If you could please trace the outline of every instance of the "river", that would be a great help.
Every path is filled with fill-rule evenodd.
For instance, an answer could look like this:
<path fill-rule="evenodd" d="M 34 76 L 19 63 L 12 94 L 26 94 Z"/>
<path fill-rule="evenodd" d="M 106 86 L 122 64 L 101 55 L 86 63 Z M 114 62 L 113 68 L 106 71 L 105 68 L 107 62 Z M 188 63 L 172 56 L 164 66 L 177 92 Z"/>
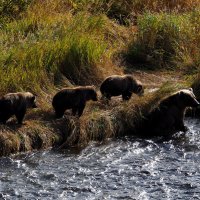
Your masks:
<path fill-rule="evenodd" d="M 88 147 L 80 151 L 69 150 L 64 152 L 58 152 L 50 150 L 29 153 L 7 157 L 0 158 L 0 199 L 84 199 L 138 199 L 136 200 L 160 199 L 200 199 L 200 120 L 196 119 L 187 119 L 185 122 L 189 129 L 186 135 L 169 141 L 162 141 L 158 138 L 152 140 L 148 140 L 132 138 L 116 139 L 108 141 L 104 144 L 91 143 Z"/>

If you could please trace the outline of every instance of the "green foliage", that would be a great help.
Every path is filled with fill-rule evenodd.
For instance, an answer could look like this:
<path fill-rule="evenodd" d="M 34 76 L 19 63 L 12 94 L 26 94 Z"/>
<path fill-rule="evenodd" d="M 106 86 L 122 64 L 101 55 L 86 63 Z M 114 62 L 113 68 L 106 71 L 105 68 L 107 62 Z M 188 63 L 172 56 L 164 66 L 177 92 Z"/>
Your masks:
<path fill-rule="evenodd" d="M 126 25 L 130 24 L 131 22 L 136 23 L 136 21 L 137 15 L 142 14 L 148 11 L 151 12 L 158 12 L 156 13 L 165 12 L 170 12 L 174 11 L 177 13 L 181 13 L 189 11 L 191 11 L 195 8 L 200 4 L 199 0 L 176 0 L 172 1 L 166 0 L 69 0 L 73 6 L 72 6 L 75 11 L 86 10 L 94 14 L 100 13 L 104 13 L 110 18 L 115 20 L 121 24 Z"/>
<path fill-rule="evenodd" d="M 1 30 L 0 35 L 1 46 L 0 47 L 1 52 L 0 59 L 0 76 L 1 92 L 5 91 L 28 90 L 34 90 L 38 91 L 46 89 L 57 81 L 62 74 L 63 74 L 72 81 L 78 84 L 88 82 L 90 76 L 95 76 L 97 63 L 101 62 L 102 58 L 107 56 L 109 39 L 106 38 L 107 34 L 106 27 L 109 22 L 107 18 L 102 15 L 98 16 L 92 16 L 85 13 L 79 13 L 73 16 L 69 13 L 55 16 L 50 16 L 43 13 L 41 16 L 35 15 L 31 12 L 24 18 L 20 20 L 14 21 Z"/>
<path fill-rule="evenodd" d="M 166 66 L 179 66 L 181 62 L 185 67 L 188 63 L 192 67 L 199 67 L 199 59 L 200 51 L 199 46 L 197 42 L 200 39 L 198 31 L 200 27 L 199 22 L 199 11 L 194 11 L 187 14 L 171 14 L 163 13 L 157 14 L 147 13 L 143 15 L 138 18 L 138 32 L 135 39 L 129 45 L 126 57 L 129 62 L 133 63 L 137 62 L 150 64 L 152 68 L 156 68 Z"/>
<path fill-rule="evenodd" d="M 31 2 L 33 0 L 1 0 L 0 3 L 0 25 L 2 25 L 9 21 L 13 19 L 19 18 L 21 15 L 27 8 Z"/>
<path fill-rule="evenodd" d="M 200 64 L 199 57 L 200 29 L 199 12 L 198 10 L 191 12 L 180 14 L 176 12 L 170 14 L 166 12 L 162 13 L 158 8 L 161 5 L 170 7 L 165 0 L 157 2 L 147 1 L 144 9 L 144 1 L 132 0 L 121 1 L 109 0 L 45 0 L 24 0 L 6 1 L 2 0 L 0 3 L 0 16 L 3 23 L 0 30 L 0 75 L 1 93 L 20 90 L 31 90 L 38 91 L 45 90 L 54 85 L 60 78 L 63 74 L 73 82 L 77 84 L 91 84 L 98 76 L 101 78 L 98 65 L 104 66 L 100 70 L 106 70 L 106 63 L 112 63 L 112 58 L 126 46 L 128 46 L 126 57 L 129 62 L 147 62 L 149 66 L 157 67 L 166 66 L 187 66 L 188 70 L 191 67 L 198 69 Z M 149 7 L 150 10 L 159 11 L 157 14 L 149 12 L 138 16 L 137 22 L 138 26 L 138 31 L 136 37 L 128 44 L 133 34 L 131 24 L 127 23 L 132 15 L 138 13 L 142 13 Z M 108 19 L 110 18 L 115 19 L 119 22 L 130 26 L 122 26 Z"/>

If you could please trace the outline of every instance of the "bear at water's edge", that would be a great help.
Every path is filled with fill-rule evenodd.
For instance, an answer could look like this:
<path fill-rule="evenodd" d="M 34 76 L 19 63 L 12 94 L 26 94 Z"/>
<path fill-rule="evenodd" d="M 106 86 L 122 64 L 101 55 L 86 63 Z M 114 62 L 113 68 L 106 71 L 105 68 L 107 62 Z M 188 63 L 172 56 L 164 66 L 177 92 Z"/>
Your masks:
<path fill-rule="evenodd" d="M 13 115 L 15 115 L 17 119 L 18 123 L 18 124 L 22 124 L 24 117 L 26 113 L 27 108 L 36 108 L 36 98 L 32 93 L 28 92 L 18 92 L 16 93 L 9 93 L 0 98 L 0 122 L 5 124 L 8 119 Z"/>
<path fill-rule="evenodd" d="M 78 113 L 79 118 L 82 114 L 86 104 L 86 102 L 90 100 L 97 101 L 97 94 L 93 86 L 79 86 L 79 87 L 71 88 L 67 88 L 63 89 L 56 94 L 53 98 L 52 104 L 55 111 L 56 115 L 57 118 L 61 118 L 64 114 L 65 110 L 70 109 L 72 109 L 72 114 L 75 115 Z"/>
<path fill-rule="evenodd" d="M 153 136 L 169 136 L 179 131 L 187 132 L 187 128 L 184 124 L 184 119 L 185 111 L 187 107 L 196 107 L 200 104 L 197 100 L 193 92 L 192 88 L 189 89 L 185 89 L 181 90 L 162 100 L 158 106 L 149 113 L 142 124 L 142 126 L 140 130 L 140 133 L 144 136 L 150 137 Z"/>
<path fill-rule="evenodd" d="M 132 75 L 122 75 L 124 76 L 117 75 L 113 75 L 108 77 L 101 83 L 100 90 L 103 96 L 110 100 L 112 96 L 117 96 L 122 95 L 123 100 L 129 100 L 131 97 L 133 92 L 134 93 L 140 95 L 144 93 L 144 90 L 142 85 L 141 82 L 135 79 L 134 79 Z"/>

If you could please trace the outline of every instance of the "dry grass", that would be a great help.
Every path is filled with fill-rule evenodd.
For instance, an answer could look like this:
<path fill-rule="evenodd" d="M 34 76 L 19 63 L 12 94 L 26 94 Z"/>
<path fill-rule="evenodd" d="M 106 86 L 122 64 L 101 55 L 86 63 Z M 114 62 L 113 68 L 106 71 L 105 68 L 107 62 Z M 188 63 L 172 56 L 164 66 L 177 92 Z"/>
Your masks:
<path fill-rule="evenodd" d="M 175 89 L 180 87 L 165 86 L 156 92 L 146 94 L 141 98 L 135 96 L 128 102 L 122 102 L 118 99 L 112 100 L 108 105 L 106 102 L 88 103 L 83 115 L 80 119 L 72 117 L 67 113 L 65 119 L 55 120 L 51 105 L 52 97 L 59 88 L 68 86 L 73 83 L 82 85 L 91 84 L 98 86 L 104 77 L 114 74 L 121 74 L 128 71 L 127 67 L 116 67 L 123 63 L 121 52 L 130 46 L 137 50 L 150 45 L 151 53 L 150 57 L 154 56 L 156 61 L 159 61 L 156 56 L 162 56 L 163 50 L 178 59 L 181 67 L 182 62 L 193 68 L 188 71 L 193 71 L 195 67 L 198 71 L 199 61 L 199 35 L 199 12 L 193 9 L 198 8 L 199 0 L 152 0 L 128 0 L 124 1 L 104 0 L 87 1 L 83 0 L 35 0 L 29 5 L 30 1 L 20 0 L 8 5 L 8 1 L 0 2 L 0 86 L 0 94 L 18 91 L 31 91 L 38 94 L 38 101 L 39 109 L 30 111 L 25 118 L 26 125 L 19 128 L 12 119 L 6 126 L 0 125 L 0 155 L 8 155 L 22 151 L 28 151 L 62 145 L 61 148 L 76 146 L 85 146 L 90 140 L 104 141 L 108 138 L 121 136 L 135 133 L 144 116 L 165 96 Z M 161 86 L 162 76 L 158 74 L 159 78 L 142 73 L 140 78 L 149 89 Z M 140 43 L 140 48 L 131 46 L 136 37 Z M 142 53 L 142 59 L 150 52 Z M 148 26 L 150 20 L 155 26 Z M 133 26 L 132 22 L 136 23 L 139 27 Z M 179 47 L 173 45 L 179 41 Z M 173 75 L 169 75 L 166 79 L 171 79 Z M 171 47 L 166 49 L 166 43 Z M 155 61 L 155 70 L 158 66 Z"/>
<path fill-rule="evenodd" d="M 120 137 L 127 135 L 137 135 L 138 130 L 142 124 L 145 117 L 155 106 L 157 106 L 161 99 L 169 95 L 183 86 L 179 85 L 175 85 L 165 84 L 161 89 L 155 92 L 149 93 L 144 96 L 146 97 L 139 97 L 135 96 L 128 102 L 116 101 L 105 105 L 105 102 L 93 103 L 87 107 L 85 113 L 80 119 L 68 117 L 68 123 L 70 127 L 70 135 L 60 148 L 65 148 L 73 145 L 84 146 L 88 144 L 91 140 L 96 141 L 100 141 L 102 142 L 109 138 Z"/>
<path fill-rule="evenodd" d="M 115 98 L 110 102 L 108 103 L 103 100 L 98 102 L 89 102 L 86 107 L 83 114 L 80 118 L 73 117 L 68 111 L 63 119 L 55 119 L 55 115 L 48 103 L 41 102 L 42 107 L 37 109 L 38 110 L 28 112 L 25 119 L 25 125 L 21 126 L 15 124 L 16 120 L 13 118 L 9 121 L 7 125 L 0 125 L 0 140 L 1 152 L 0 156 L 8 155 L 19 152 L 31 151 L 38 149 L 45 149 L 51 147 L 57 147 L 57 149 L 75 147 L 85 147 L 91 140 L 103 142 L 110 138 L 119 137 L 129 134 L 136 134 L 138 124 L 142 123 L 143 117 L 159 102 L 162 97 L 167 95 L 172 92 L 175 88 L 165 84 L 162 89 L 156 92 L 146 94 L 144 97 L 138 97 L 135 94 L 129 102 L 123 102 L 121 99 Z M 180 86 L 175 87 L 179 88 Z"/>
<path fill-rule="evenodd" d="M 69 131 L 63 132 L 64 128 L 66 131 L 66 122 L 63 120 L 57 121 L 55 122 L 52 118 L 52 114 L 51 116 L 48 112 L 48 117 L 47 114 L 44 120 L 44 118 L 45 112 L 41 112 L 43 113 L 43 120 L 40 121 L 39 119 L 35 120 L 32 118 L 32 114 L 28 114 L 25 121 L 25 124 L 21 126 L 17 125 L 16 126 L 16 121 L 15 119 L 11 119 L 6 125 L 0 125 L 0 141 L 1 147 L 0 156 L 6 156 L 14 153 L 32 151 L 32 150 L 45 149 L 56 146 L 60 145 L 62 143 L 68 132 Z"/>

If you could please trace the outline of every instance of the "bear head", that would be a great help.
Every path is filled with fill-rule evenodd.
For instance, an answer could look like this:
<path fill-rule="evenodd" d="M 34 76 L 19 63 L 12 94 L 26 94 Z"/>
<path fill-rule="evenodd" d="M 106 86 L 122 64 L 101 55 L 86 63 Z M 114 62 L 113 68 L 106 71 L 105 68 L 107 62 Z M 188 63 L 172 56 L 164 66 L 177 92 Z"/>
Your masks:
<path fill-rule="evenodd" d="M 144 93 L 144 89 L 141 82 L 137 80 L 131 75 L 127 75 L 123 76 L 125 77 L 128 82 L 127 81 L 127 86 L 130 92 L 132 92 L 140 96 L 142 96 Z"/>
<path fill-rule="evenodd" d="M 36 101 L 36 96 L 29 92 L 27 92 L 23 95 L 25 95 L 27 107 L 30 108 L 37 108 Z"/>
<path fill-rule="evenodd" d="M 137 81 L 136 88 L 136 92 L 135 93 L 140 96 L 142 96 L 144 93 L 144 89 L 142 85 L 139 81 Z"/>
<path fill-rule="evenodd" d="M 95 86 L 87 86 L 86 88 L 88 89 L 87 98 L 87 100 L 91 100 L 96 101 L 98 100 L 97 95 L 97 93 L 94 87 Z"/>
<path fill-rule="evenodd" d="M 185 106 L 185 108 L 188 107 L 194 107 L 194 108 L 199 106 L 200 104 L 197 100 L 193 92 L 192 88 L 188 88 L 190 89 L 186 89 L 180 90 L 177 94 L 177 104 L 180 104 L 178 105 L 184 108 Z"/>

